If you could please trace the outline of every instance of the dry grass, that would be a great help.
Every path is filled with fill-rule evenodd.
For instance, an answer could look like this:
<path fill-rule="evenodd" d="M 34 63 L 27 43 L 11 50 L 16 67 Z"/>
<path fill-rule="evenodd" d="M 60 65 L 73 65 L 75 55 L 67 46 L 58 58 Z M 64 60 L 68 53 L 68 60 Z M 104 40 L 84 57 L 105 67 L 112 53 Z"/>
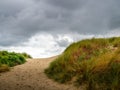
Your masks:
<path fill-rule="evenodd" d="M 6 65 L 4 64 L 0 66 L 0 72 L 5 72 L 10 70 L 10 68 Z"/>
<path fill-rule="evenodd" d="M 51 64 L 45 71 L 45 72 L 49 78 L 51 78 L 61 83 L 67 83 L 67 82 L 72 80 L 75 76 L 76 78 L 75 84 L 78 86 L 82 84 L 86 84 L 86 89 L 91 90 L 119 90 L 120 88 L 120 56 L 120 37 L 114 37 L 112 38 L 105 38 L 107 39 L 102 38 L 94 39 L 96 38 L 91 39 L 83 40 L 76 43 L 71 44 L 64 52 L 61 56 L 60 56 L 54 61 Z"/>

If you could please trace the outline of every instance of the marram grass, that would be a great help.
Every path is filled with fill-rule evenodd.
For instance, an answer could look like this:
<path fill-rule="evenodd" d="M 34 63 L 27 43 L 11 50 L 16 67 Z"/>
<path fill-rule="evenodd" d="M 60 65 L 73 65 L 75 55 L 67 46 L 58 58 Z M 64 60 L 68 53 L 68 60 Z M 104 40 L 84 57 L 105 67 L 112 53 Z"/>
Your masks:
<path fill-rule="evenodd" d="M 83 40 L 72 44 L 64 51 L 62 55 L 59 56 L 56 60 L 51 63 L 49 67 L 45 70 L 45 72 L 49 78 L 53 79 L 58 82 L 62 83 L 66 83 L 70 81 L 75 82 L 73 83 L 77 86 L 85 85 L 86 86 L 86 90 L 120 90 L 120 37 L 115 37 L 111 38 L 96 38 Z M 72 79 L 74 78 L 75 80 Z"/>
<path fill-rule="evenodd" d="M 0 72 L 3 72 L 11 70 L 10 69 L 10 67 L 12 67 L 16 65 L 22 64 L 26 62 L 26 58 L 31 58 L 31 56 L 25 53 L 20 53 L 10 52 L 4 51 L 0 51 Z"/>

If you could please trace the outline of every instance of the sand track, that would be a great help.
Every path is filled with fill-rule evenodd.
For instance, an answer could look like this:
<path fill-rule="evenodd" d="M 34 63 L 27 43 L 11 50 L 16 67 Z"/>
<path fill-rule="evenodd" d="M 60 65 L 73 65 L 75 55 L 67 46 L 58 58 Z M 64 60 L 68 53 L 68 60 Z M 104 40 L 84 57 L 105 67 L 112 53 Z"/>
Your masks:
<path fill-rule="evenodd" d="M 57 57 L 51 57 L 53 58 L 39 59 L 31 59 L 29 60 L 24 64 L 13 67 L 9 72 L 1 73 L 0 74 L 0 90 L 79 90 L 77 89 L 71 85 L 67 85 L 59 84 L 50 79 L 48 79 L 46 75 L 44 73 L 44 69 L 47 68 L 51 61 L 52 61 Z"/>

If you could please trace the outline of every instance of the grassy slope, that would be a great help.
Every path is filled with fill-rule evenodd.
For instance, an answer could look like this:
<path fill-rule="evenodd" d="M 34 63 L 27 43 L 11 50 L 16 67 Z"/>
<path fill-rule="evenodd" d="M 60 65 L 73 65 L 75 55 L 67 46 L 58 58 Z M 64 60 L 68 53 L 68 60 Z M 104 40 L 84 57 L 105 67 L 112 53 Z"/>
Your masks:
<path fill-rule="evenodd" d="M 0 72 L 10 71 L 8 70 L 10 70 L 9 66 L 10 67 L 17 65 L 22 64 L 26 62 L 25 58 L 31 58 L 30 55 L 25 54 L 27 53 L 20 53 L 10 52 L 4 51 L 0 51 Z"/>
<path fill-rule="evenodd" d="M 76 43 L 71 44 L 64 52 L 63 54 L 59 56 L 56 60 L 51 63 L 49 67 L 45 70 L 45 72 L 49 78 L 51 78 L 58 82 L 63 83 L 65 83 L 74 79 L 75 84 L 78 86 L 82 85 L 82 84 L 86 85 L 86 89 L 95 90 L 120 90 L 120 50 L 120 37 L 113 37 L 115 38 L 111 38 L 103 39 L 105 38 L 94 39 L 96 38 L 91 39 L 83 40 Z"/>

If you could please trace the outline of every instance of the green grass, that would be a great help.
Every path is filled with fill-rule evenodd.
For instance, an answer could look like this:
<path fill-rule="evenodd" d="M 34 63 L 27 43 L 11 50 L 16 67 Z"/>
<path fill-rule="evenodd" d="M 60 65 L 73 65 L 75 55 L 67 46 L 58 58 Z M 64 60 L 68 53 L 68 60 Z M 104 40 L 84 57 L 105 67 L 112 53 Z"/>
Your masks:
<path fill-rule="evenodd" d="M 2 72 L 9 71 L 10 67 L 16 66 L 17 65 L 22 64 L 26 62 L 26 58 L 31 58 L 30 55 L 29 55 L 25 53 L 20 53 L 10 52 L 4 51 L 0 51 L 0 72 Z"/>
<path fill-rule="evenodd" d="M 53 79 L 58 82 L 62 83 L 66 83 L 70 81 L 74 82 L 76 86 L 84 85 L 86 86 L 86 90 L 120 90 L 120 37 L 114 37 L 112 38 L 95 38 L 83 40 L 72 44 L 64 51 L 62 55 L 59 56 L 56 60 L 51 63 L 49 67 L 45 70 L 45 72 L 49 78 Z M 72 79 L 74 78 L 75 80 Z"/>
<path fill-rule="evenodd" d="M 31 58 L 33 57 L 28 54 L 24 52 L 25 53 L 18 53 L 21 54 L 27 59 L 27 58 Z"/>

